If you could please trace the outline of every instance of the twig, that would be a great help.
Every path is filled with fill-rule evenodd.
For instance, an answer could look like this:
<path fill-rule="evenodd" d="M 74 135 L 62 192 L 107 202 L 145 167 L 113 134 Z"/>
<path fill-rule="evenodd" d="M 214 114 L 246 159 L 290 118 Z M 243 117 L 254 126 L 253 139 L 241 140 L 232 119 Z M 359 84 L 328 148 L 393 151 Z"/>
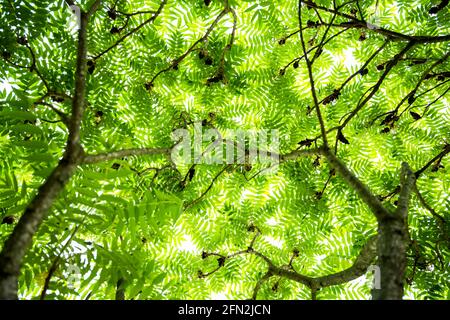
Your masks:
<path fill-rule="evenodd" d="M 137 32 L 141 29 L 146 25 L 152 22 L 159 16 L 167 2 L 167 0 L 162 0 L 161 4 L 153 16 L 146 20 L 142 23 L 133 29 L 131 30 L 120 38 L 111 46 L 95 56 L 93 58 L 94 61 L 97 60 L 104 55 L 116 47 L 120 44 L 126 39 Z"/>

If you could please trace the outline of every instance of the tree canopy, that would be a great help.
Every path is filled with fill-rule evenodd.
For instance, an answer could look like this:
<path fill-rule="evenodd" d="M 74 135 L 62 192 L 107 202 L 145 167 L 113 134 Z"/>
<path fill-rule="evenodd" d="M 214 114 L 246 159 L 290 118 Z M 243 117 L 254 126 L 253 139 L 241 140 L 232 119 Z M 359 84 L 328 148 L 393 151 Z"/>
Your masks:
<path fill-rule="evenodd" d="M 450 6 L 446 0 L 310 0 L 306 1 L 194 0 L 130 0 L 31 1 L 9 0 L 0 4 L 0 299 L 52 299 L 422 299 L 449 299 L 450 124 Z M 249 139 L 243 144 L 244 160 L 211 164 L 206 161 L 182 161 L 172 155 L 179 142 L 172 133 L 179 128 L 194 135 L 197 129 L 218 132 L 221 147 L 237 145 L 231 132 L 270 132 L 280 141 L 275 151 L 268 142 L 257 146 L 278 157 L 278 166 L 249 161 Z M 200 158 L 206 158 L 214 141 L 200 142 Z M 377 269 L 381 272 L 380 286 L 372 288 Z"/>

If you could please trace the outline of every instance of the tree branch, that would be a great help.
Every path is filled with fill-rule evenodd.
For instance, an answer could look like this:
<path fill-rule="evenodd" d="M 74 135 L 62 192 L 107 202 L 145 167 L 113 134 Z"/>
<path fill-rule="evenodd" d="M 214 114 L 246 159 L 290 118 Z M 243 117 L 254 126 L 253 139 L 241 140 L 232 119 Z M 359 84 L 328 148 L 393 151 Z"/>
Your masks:
<path fill-rule="evenodd" d="M 95 56 L 93 58 L 94 61 L 97 60 L 120 44 L 126 39 L 137 32 L 141 29 L 146 25 L 154 21 L 161 13 L 163 9 L 167 2 L 167 0 L 162 0 L 161 4 L 153 16 L 146 20 L 142 23 L 133 29 L 131 30 L 120 38 L 111 46 Z"/>
<path fill-rule="evenodd" d="M 193 52 L 197 45 L 208 38 L 210 34 L 220 21 L 230 10 L 229 6 L 225 6 L 225 7 L 219 14 L 214 21 L 209 27 L 203 36 L 192 44 L 190 48 L 184 53 L 173 61 L 169 66 L 163 69 L 156 73 L 150 81 L 146 84 L 146 88 L 151 89 L 153 86 L 155 81 L 161 74 L 166 72 L 172 69 L 177 66 L 181 62 L 192 52 Z"/>
<path fill-rule="evenodd" d="M 172 148 L 137 148 L 133 149 L 127 149 L 91 155 L 88 154 L 84 156 L 83 161 L 82 159 L 82 164 L 90 164 L 122 158 L 128 156 L 156 155 L 160 154 L 161 155 L 169 155 Z"/>
<path fill-rule="evenodd" d="M 319 104 L 315 87 L 314 80 L 312 72 L 312 65 L 310 60 L 309 60 L 303 33 L 302 24 L 302 0 L 299 0 L 298 9 L 298 14 L 300 33 L 301 42 L 304 55 L 308 71 L 312 95 L 316 111 L 320 126 L 324 147 L 328 149 L 328 142 L 325 127 L 324 121 L 322 117 Z"/>
<path fill-rule="evenodd" d="M 54 273 L 57 269 L 58 268 L 62 253 L 65 251 L 79 229 L 79 228 L 84 221 L 85 217 L 82 222 L 75 227 L 71 234 L 69 238 L 63 246 L 56 257 L 54 259 L 51 265 L 47 275 L 45 279 L 44 286 L 41 292 L 40 299 L 40 300 L 44 300 L 46 296 L 47 291 L 49 287 L 50 281 Z"/>
<path fill-rule="evenodd" d="M 390 215 L 389 211 L 384 207 L 379 199 L 369 190 L 367 186 L 360 181 L 346 166 L 341 160 L 340 160 L 328 149 L 323 148 L 322 150 L 329 162 L 331 167 L 335 169 L 347 183 L 361 198 L 369 207 L 379 221 L 382 218 Z"/>
<path fill-rule="evenodd" d="M 414 46 L 415 42 L 409 42 L 387 65 L 383 73 L 377 83 L 373 86 L 372 90 L 366 98 L 359 102 L 357 106 L 349 115 L 340 126 L 341 131 L 350 121 L 367 103 L 375 94 L 380 88 L 383 82 L 389 73 L 392 69 L 398 62 L 402 56 Z"/>
<path fill-rule="evenodd" d="M 75 171 L 82 156 L 83 151 L 79 142 L 80 124 L 84 109 L 86 81 L 86 73 L 87 31 L 88 19 L 85 13 L 81 13 L 80 25 L 78 37 L 78 45 L 77 60 L 75 78 L 75 91 L 72 106 L 72 117 L 69 124 L 69 135 L 64 155 L 57 166 L 38 190 L 37 194 L 26 208 L 24 213 L 19 220 L 12 233 L 6 241 L 0 255 L 0 300 L 17 299 L 18 281 L 22 261 L 26 253 L 32 242 L 32 238 L 38 229 L 45 216 L 55 200 Z"/>
<path fill-rule="evenodd" d="M 257 283 L 253 291 L 252 299 L 256 299 L 258 293 L 263 283 L 273 276 L 278 276 L 303 284 L 315 292 L 321 288 L 346 283 L 359 277 L 365 274 L 365 273 L 376 257 L 376 250 L 377 236 L 371 236 L 361 250 L 352 266 L 342 271 L 324 276 L 316 277 L 305 276 L 297 272 L 291 267 L 282 266 L 280 267 L 276 266 L 274 262 L 266 256 L 258 251 L 254 250 L 251 245 L 247 250 L 237 252 L 226 256 L 216 253 L 209 253 L 203 252 L 202 256 L 203 260 L 210 256 L 219 256 L 218 260 L 219 264 L 217 268 L 210 272 L 205 274 L 199 271 L 199 275 L 203 278 L 208 276 L 214 273 L 224 266 L 226 260 L 239 255 L 252 254 L 264 260 L 268 266 L 268 271 Z M 252 241 L 258 236 L 260 230 L 256 229 L 257 232 Z M 251 226 L 248 231 L 255 231 L 255 227 Z"/>
<path fill-rule="evenodd" d="M 369 30 L 372 32 L 378 33 L 389 38 L 393 40 L 402 41 L 412 41 L 423 44 L 426 43 L 436 43 L 450 41 L 450 35 L 438 36 L 415 36 L 407 35 L 394 31 L 389 30 L 376 25 L 370 24 L 365 21 L 360 20 L 355 17 L 351 15 L 346 14 L 334 9 L 330 9 L 316 4 L 310 0 L 306 0 L 308 1 L 304 1 L 307 6 L 326 12 L 330 13 L 335 14 L 344 18 L 351 20 L 351 22 L 344 22 L 340 24 L 344 27 L 355 28 L 359 28 Z"/>

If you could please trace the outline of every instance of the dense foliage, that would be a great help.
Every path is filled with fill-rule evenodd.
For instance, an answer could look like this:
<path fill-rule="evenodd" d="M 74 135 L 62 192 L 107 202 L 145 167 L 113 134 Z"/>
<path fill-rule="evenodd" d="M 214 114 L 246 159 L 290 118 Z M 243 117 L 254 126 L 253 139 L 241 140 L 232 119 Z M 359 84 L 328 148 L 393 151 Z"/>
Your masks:
<path fill-rule="evenodd" d="M 372 277 L 366 266 L 360 275 L 337 284 L 314 289 L 276 272 L 267 276 L 268 263 L 310 277 L 331 275 L 352 266 L 368 240 L 377 233 L 377 217 L 323 153 L 300 154 L 322 146 L 324 138 L 316 108 L 320 108 L 330 148 L 389 211 L 398 207 L 401 163 L 407 162 L 416 176 L 408 212 L 409 237 L 406 250 L 405 299 L 448 299 L 450 241 L 448 231 L 450 200 L 450 124 L 450 11 L 447 0 L 302 1 L 300 22 L 298 1 L 202 0 L 179 0 L 32 1 L 10 0 L 1 2 L 0 15 L 0 241 L 2 245 L 12 233 L 29 202 L 40 193 L 38 189 L 63 159 L 74 124 L 77 87 L 74 81 L 77 75 L 78 22 L 68 5 L 79 5 L 85 13 L 92 8 L 87 33 L 86 90 L 80 121 L 83 155 L 74 174 L 53 202 L 21 264 L 18 292 L 20 298 L 72 299 L 248 299 L 258 290 L 257 299 L 311 299 L 343 299 L 370 299 Z M 195 122 L 217 130 L 226 138 L 230 130 L 279 130 L 281 163 L 273 173 L 262 172 L 263 164 L 190 164 L 170 160 L 169 152 L 174 144 L 171 133 L 180 127 L 193 131 Z M 112 154 L 116 149 L 133 151 Z"/>

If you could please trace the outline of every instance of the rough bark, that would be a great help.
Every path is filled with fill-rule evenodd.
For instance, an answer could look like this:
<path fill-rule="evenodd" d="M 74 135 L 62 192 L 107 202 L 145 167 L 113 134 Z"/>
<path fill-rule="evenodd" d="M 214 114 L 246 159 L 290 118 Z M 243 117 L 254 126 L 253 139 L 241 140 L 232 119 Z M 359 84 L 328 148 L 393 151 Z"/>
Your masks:
<path fill-rule="evenodd" d="M 32 239 L 53 203 L 66 184 L 74 173 L 82 157 L 83 151 L 79 142 L 80 130 L 80 123 L 84 107 L 85 99 L 86 76 L 87 30 L 88 16 L 82 13 L 80 21 L 81 23 L 79 32 L 77 62 L 75 78 L 75 94 L 72 103 L 72 116 L 69 128 L 70 130 L 65 153 L 57 166 L 39 189 L 37 194 L 25 210 L 9 238 L 5 243 L 0 256 L 0 299 L 5 300 L 17 299 L 18 279 L 23 259 L 27 251 L 32 243 Z"/>
<path fill-rule="evenodd" d="M 378 220 L 378 230 L 379 238 L 377 247 L 378 255 L 378 259 L 381 275 L 381 290 L 373 292 L 373 299 L 386 300 L 400 300 L 403 298 L 405 273 L 407 263 L 406 254 L 409 241 L 407 218 L 410 197 L 415 181 L 415 176 L 406 163 L 403 162 L 401 176 L 401 189 L 397 208 L 394 213 L 384 216 Z"/>
<path fill-rule="evenodd" d="M 379 238 L 377 247 L 378 249 L 378 263 L 380 268 L 381 278 L 381 286 L 379 290 L 373 292 L 373 300 L 401 300 L 403 296 L 403 283 L 405 274 L 406 264 L 407 234 L 407 227 L 403 220 L 398 218 L 393 217 L 391 218 L 386 218 L 380 221 L 378 230 Z"/>

